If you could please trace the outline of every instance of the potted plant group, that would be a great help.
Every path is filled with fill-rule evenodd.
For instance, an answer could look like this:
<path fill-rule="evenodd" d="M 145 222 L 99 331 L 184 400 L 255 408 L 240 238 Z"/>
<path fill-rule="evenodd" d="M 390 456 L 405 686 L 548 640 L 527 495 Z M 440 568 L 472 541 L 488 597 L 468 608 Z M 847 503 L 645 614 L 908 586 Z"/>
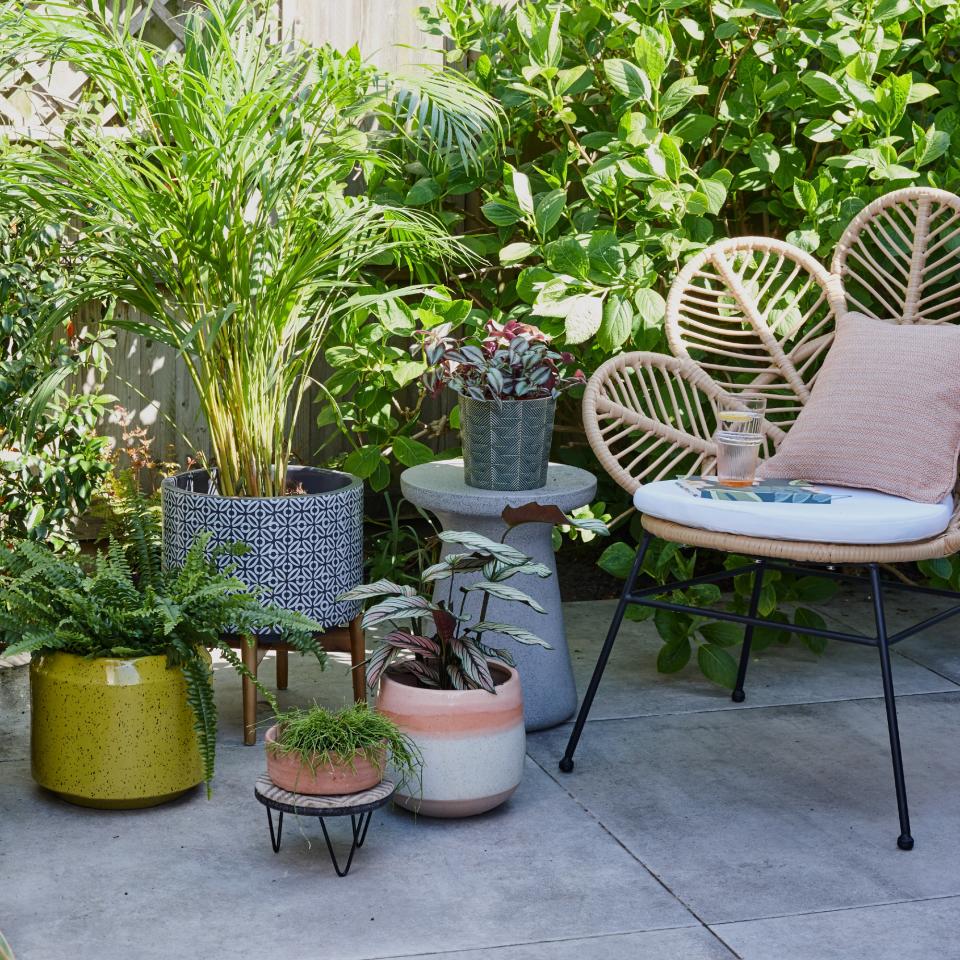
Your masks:
<path fill-rule="evenodd" d="M 201 535 L 190 548 L 179 569 L 162 569 L 158 516 L 137 494 L 126 494 L 117 515 L 122 536 L 93 558 L 79 557 L 27 540 L 0 549 L 0 648 L 6 642 L 6 655 L 31 652 L 31 771 L 38 784 L 79 805 L 114 808 L 150 806 L 174 798 L 205 780 L 209 786 L 214 772 L 217 722 L 209 649 L 215 649 L 243 675 L 247 670 L 223 637 L 227 633 L 247 634 L 261 628 L 277 632 L 296 649 L 325 658 L 313 637 L 318 625 L 302 615 L 267 606 L 233 574 L 233 558 L 243 555 L 243 545 L 226 545 L 208 551 L 210 535 Z"/>
<path fill-rule="evenodd" d="M 419 756 L 416 747 L 388 716 L 370 710 L 366 703 L 356 703 L 337 711 L 331 711 L 315 704 L 308 708 L 294 708 L 277 714 L 275 724 L 269 728 L 265 736 L 267 774 L 275 785 L 294 793 L 314 795 L 336 795 L 356 793 L 372 788 L 382 780 L 388 761 L 403 785 L 411 784 L 418 778 Z"/>
<path fill-rule="evenodd" d="M 427 390 L 433 393 L 450 386 L 458 395 L 465 481 L 469 486 L 497 490 L 529 490 L 542 488 L 546 482 L 557 397 L 565 389 L 586 381 L 580 369 L 567 377 L 563 369 L 574 361 L 572 355 L 552 349 L 549 337 L 534 326 L 511 320 L 501 325 L 492 319 L 487 325 L 485 339 L 478 344 L 452 338 L 450 325 L 445 324 L 424 332 L 422 346 L 428 368 L 422 379 Z"/>
<path fill-rule="evenodd" d="M 498 136 L 498 114 L 492 100 L 451 70 L 400 78 L 372 68 L 357 57 L 269 36 L 270 5 L 264 0 L 200 0 L 183 16 L 183 51 L 172 51 L 127 28 L 140 2 L 78 5 L 70 0 L 4 6 L 0 14 L 0 59 L 77 72 L 91 79 L 93 101 L 62 110 L 63 132 L 23 140 L 24 148 L 9 153 L 0 172 L 0 203 L 38 234 L 50 223 L 75 222 L 77 254 L 86 266 L 83 279 L 58 294 L 54 323 L 92 301 L 117 302 L 115 324 L 173 348 L 185 364 L 209 432 L 212 459 L 204 468 L 167 479 L 163 485 L 165 560 L 171 566 L 182 564 L 199 531 L 208 531 L 211 546 L 239 540 L 251 548 L 236 560 L 236 577 L 263 588 L 265 599 L 309 616 L 324 627 L 342 624 L 357 614 L 357 603 L 337 597 L 362 580 L 362 483 L 351 474 L 294 465 L 294 431 L 327 336 L 353 314 L 420 288 L 372 286 L 372 267 L 468 259 L 468 254 L 439 221 L 421 212 L 375 202 L 349 183 L 395 162 L 382 145 L 392 137 L 412 139 L 438 159 L 453 158 L 468 168 Z M 103 128 L 103 106 L 115 111 L 123 136 L 112 136 Z"/>
<path fill-rule="evenodd" d="M 447 556 L 421 574 L 420 593 L 413 587 L 382 580 L 351 590 L 349 599 L 374 602 L 364 611 L 363 626 L 387 629 L 367 662 L 367 685 L 379 688 L 377 708 L 411 738 L 423 760 L 419 795 L 399 790 L 395 802 L 420 813 L 440 817 L 467 816 L 487 811 L 506 801 L 521 782 L 525 751 L 525 733 L 521 685 L 509 653 L 486 643 L 488 635 L 506 635 L 521 643 L 550 647 L 545 641 L 525 629 L 484 619 L 490 597 L 525 604 L 542 613 L 541 605 L 507 581 L 520 573 L 545 578 L 551 572 L 513 547 L 470 532 L 444 531 L 438 535 L 443 542 L 467 548 Z M 464 587 L 454 587 L 456 574 L 480 571 L 483 577 Z M 482 596 L 478 617 L 464 614 L 467 597 Z M 438 596 L 433 589 L 448 580 L 447 597 Z"/>

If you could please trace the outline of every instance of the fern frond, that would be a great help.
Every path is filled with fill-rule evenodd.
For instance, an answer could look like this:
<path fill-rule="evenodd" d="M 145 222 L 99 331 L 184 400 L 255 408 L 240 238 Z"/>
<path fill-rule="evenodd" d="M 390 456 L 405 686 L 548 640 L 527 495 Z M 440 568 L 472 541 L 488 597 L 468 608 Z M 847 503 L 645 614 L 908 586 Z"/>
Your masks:
<path fill-rule="evenodd" d="M 263 685 L 261 681 L 250 671 L 231 647 L 225 643 L 220 643 L 217 648 L 221 654 L 241 676 L 251 681 L 270 706 L 274 713 L 279 712 L 279 705 L 273 693 Z M 249 638 L 244 637 L 242 642 L 249 643 Z"/>
<path fill-rule="evenodd" d="M 119 475 L 118 491 L 115 497 L 108 505 L 107 530 L 112 539 L 122 544 L 129 564 L 136 570 L 140 584 L 158 589 L 160 585 L 162 546 L 162 528 L 161 509 L 157 498 L 147 498 L 140 489 L 131 472 L 124 472 Z"/>
<path fill-rule="evenodd" d="M 217 723 L 217 713 L 213 690 L 213 677 L 211 668 L 205 660 L 196 653 L 184 659 L 180 666 L 186 682 L 187 698 L 194 715 L 194 727 L 200 752 L 204 779 L 208 798 L 211 796 L 215 762 Z"/>

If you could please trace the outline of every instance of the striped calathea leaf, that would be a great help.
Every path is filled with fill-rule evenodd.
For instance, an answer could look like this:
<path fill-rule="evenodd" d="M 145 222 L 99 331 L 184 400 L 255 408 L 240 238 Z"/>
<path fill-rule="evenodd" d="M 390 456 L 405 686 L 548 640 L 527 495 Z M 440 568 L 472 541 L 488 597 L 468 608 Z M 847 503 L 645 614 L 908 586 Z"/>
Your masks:
<path fill-rule="evenodd" d="M 493 560 L 483 566 L 483 575 L 486 580 L 500 582 L 518 574 L 532 575 L 541 578 L 548 578 L 553 574 L 546 565 L 533 561 L 521 564 L 510 565 Z"/>
<path fill-rule="evenodd" d="M 468 547 L 473 551 L 482 551 L 501 562 L 509 564 L 519 564 L 530 562 L 530 558 L 514 547 L 504 543 L 492 540 L 479 534 L 468 531 L 443 531 L 438 535 L 440 540 L 447 543 L 453 543 Z"/>
<path fill-rule="evenodd" d="M 395 595 L 406 596 L 415 596 L 416 592 L 414 588 L 408 585 L 397 585 L 385 579 L 381 579 L 372 583 L 360 585 L 340 595 L 338 600 L 367 600 L 375 597 Z"/>
<path fill-rule="evenodd" d="M 454 553 L 449 554 L 439 562 L 427 568 L 420 577 L 425 582 L 432 582 L 450 578 L 456 572 L 463 572 L 481 569 L 491 560 L 491 555 L 482 552 Z"/>
<path fill-rule="evenodd" d="M 468 592 L 473 591 L 480 591 L 502 600 L 513 601 L 523 603 L 540 613 L 546 612 L 542 605 L 523 591 L 501 582 L 485 580 L 481 580 L 460 589 Z"/>
<path fill-rule="evenodd" d="M 420 596 L 401 595 L 403 596 L 391 596 L 367 609 L 363 617 L 362 624 L 365 629 L 385 621 L 399 621 L 422 617 L 429 614 L 437 608 L 433 603 Z"/>
<path fill-rule="evenodd" d="M 529 645 L 537 645 L 549 649 L 553 649 L 551 645 L 541 638 L 526 629 L 503 623 L 488 621 L 483 621 L 468 628 L 482 635 L 486 632 L 492 632 L 504 634 L 521 643 Z"/>

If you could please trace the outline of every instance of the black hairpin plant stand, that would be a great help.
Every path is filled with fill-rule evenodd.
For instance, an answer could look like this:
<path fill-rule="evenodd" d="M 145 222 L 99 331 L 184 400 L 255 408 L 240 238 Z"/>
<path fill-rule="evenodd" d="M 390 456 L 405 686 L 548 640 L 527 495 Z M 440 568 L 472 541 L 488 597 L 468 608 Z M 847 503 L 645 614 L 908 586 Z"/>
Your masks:
<path fill-rule="evenodd" d="M 349 872 L 356 851 L 363 846 L 374 811 L 385 805 L 395 793 L 396 785 L 390 780 L 385 780 L 371 789 L 354 794 L 335 796 L 315 796 L 293 793 L 276 786 L 266 775 L 261 775 L 256 781 L 255 796 L 266 808 L 272 848 L 278 854 L 281 844 L 284 813 L 290 813 L 300 816 L 313 816 L 319 818 L 323 834 L 330 857 L 337 875 L 342 878 Z M 342 869 L 333 847 L 326 823 L 326 817 L 342 817 L 349 816 L 351 821 L 352 845 L 345 864 Z M 275 832 L 272 810 L 279 813 L 277 826 Z"/>
<path fill-rule="evenodd" d="M 911 834 L 890 657 L 891 646 L 960 613 L 960 602 L 892 635 L 888 634 L 884 609 L 883 590 L 896 590 L 960 600 L 960 593 L 915 586 L 898 581 L 882 581 L 878 563 L 863 564 L 869 575 L 845 573 L 831 565 L 799 564 L 759 558 L 744 566 L 669 584 L 634 589 L 652 535 L 646 534 L 639 547 L 563 756 L 559 763 L 560 770 L 568 774 L 574 767 L 573 757 L 628 605 L 633 604 L 744 624 L 745 630 L 737 677 L 732 695 L 733 701 L 739 703 L 745 700 L 744 685 L 754 628 L 761 626 L 783 631 L 785 624 L 757 616 L 764 573 L 768 570 L 796 572 L 867 584 L 872 597 L 876 631 L 874 636 L 818 628 L 789 625 L 790 632 L 876 647 L 879 651 L 881 672 L 900 825 L 898 845 L 902 850 L 911 850 L 915 844 Z M 699 584 L 718 582 L 749 573 L 754 575 L 748 614 L 744 615 L 672 602 L 657 597 Z"/>

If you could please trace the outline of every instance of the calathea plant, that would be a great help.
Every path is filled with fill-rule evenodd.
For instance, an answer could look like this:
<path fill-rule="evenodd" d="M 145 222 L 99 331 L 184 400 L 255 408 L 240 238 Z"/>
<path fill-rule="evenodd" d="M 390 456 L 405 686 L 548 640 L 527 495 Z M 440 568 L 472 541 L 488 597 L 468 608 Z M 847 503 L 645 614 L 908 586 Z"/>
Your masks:
<path fill-rule="evenodd" d="M 565 389 L 585 382 L 585 376 L 579 369 L 569 376 L 564 375 L 564 367 L 575 362 L 571 354 L 553 349 L 548 336 L 535 326 L 511 320 L 501 324 L 491 319 L 486 325 L 486 337 L 478 343 L 451 338 L 451 324 L 444 324 L 421 334 L 423 354 L 428 367 L 423 376 L 423 383 L 428 392 L 435 394 L 447 385 L 460 395 L 482 400 L 556 398 Z"/>
<path fill-rule="evenodd" d="M 555 507 L 531 503 L 521 507 L 505 508 L 502 516 L 508 528 L 499 542 L 469 531 L 443 531 L 437 535 L 440 542 L 467 548 L 461 552 L 452 552 L 422 572 L 418 591 L 413 585 L 399 585 L 385 579 L 353 589 L 345 598 L 377 601 L 366 609 L 362 623 L 366 629 L 386 624 L 392 628 L 377 645 L 367 664 L 367 685 L 374 687 L 388 666 L 413 678 L 419 686 L 448 690 L 482 689 L 496 694 L 490 660 L 513 666 L 513 659 L 505 649 L 489 646 L 485 640 L 487 633 L 502 634 L 520 643 L 551 649 L 549 644 L 527 629 L 486 619 L 491 598 L 525 605 L 540 613 L 546 612 L 538 602 L 508 581 L 520 574 L 544 578 L 551 576 L 551 570 L 504 541 L 512 528 L 530 522 L 564 524 L 606 536 L 607 528 L 600 520 L 571 518 Z M 468 597 L 475 592 L 482 596 L 479 612 L 475 619 L 465 612 Z M 456 578 L 463 573 L 480 573 L 480 577 L 464 587 Z"/>
<path fill-rule="evenodd" d="M 513 665 L 508 651 L 488 646 L 483 639 L 488 632 L 505 634 L 521 643 L 538 645 L 550 650 L 550 645 L 528 630 L 485 619 L 490 596 L 525 604 L 538 612 L 545 612 L 535 599 L 505 581 L 521 572 L 544 578 L 550 575 L 550 570 L 513 547 L 470 532 L 443 531 L 438 535 L 441 541 L 467 547 L 464 553 L 452 553 L 422 573 L 419 594 L 413 586 L 395 584 L 385 579 L 350 590 L 343 599 L 376 600 L 364 613 L 363 626 L 368 629 L 385 623 L 393 627 L 377 645 L 367 664 L 367 684 L 375 687 L 385 669 L 394 663 L 394 670 L 412 675 L 420 686 L 450 690 L 481 689 L 496 693 L 489 663 L 491 659 Z M 463 611 L 470 592 L 481 592 L 483 598 L 479 617 L 472 623 Z M 454 588 L 454 574 L 481 570 L 483 577 L 467 587 Z M 432 600 L 423 595 L 438 581 L 449 580 L 450 589 L 446 599 Z"/>

